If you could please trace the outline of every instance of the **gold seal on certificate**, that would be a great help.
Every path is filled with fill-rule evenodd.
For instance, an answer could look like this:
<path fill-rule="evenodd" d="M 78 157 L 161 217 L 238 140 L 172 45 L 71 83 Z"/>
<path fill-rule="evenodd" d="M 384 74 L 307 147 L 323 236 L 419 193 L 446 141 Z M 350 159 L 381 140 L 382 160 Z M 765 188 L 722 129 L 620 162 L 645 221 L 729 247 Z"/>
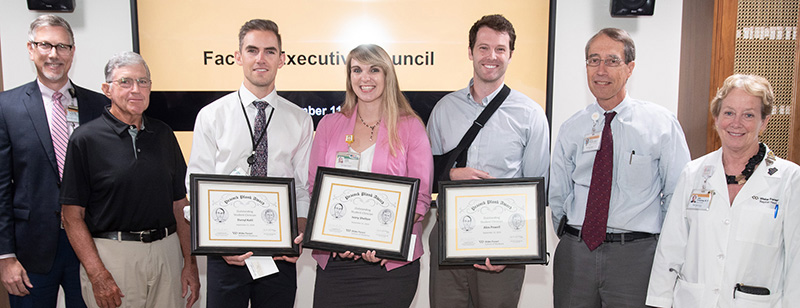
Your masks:
<path fill-rule="evenodd" d="M 544 195 L 543 178 L 508 179 L 441 182 L 438 209 L 439 213 L 440 243 L 440 265 L 463 265 L 481 263 L 487 258 L 491 258 L 493 264 L 533 264 L 546 262 L 546 250 L 544 230 Z"/>
<path fill-rule="evenodd" d="M 240 254 L 250 251 L 257 255 L 298 255 L 299 247 L 292 242 L 297 235 L 294 180 L 290 178 L 271 178 L 259 177 L 192 174 L 190 177 L 192 254 Z"/>
<path fill-rule="evenodd" d="M 308 247 L 337 252 L 349 251 L 359 253 L 375 249 L 377 257 L 403 260 L 407 258 L 419 180 L 410 178 L 332 168 L 319 167 L 313 191 L 304 245 Z"/>

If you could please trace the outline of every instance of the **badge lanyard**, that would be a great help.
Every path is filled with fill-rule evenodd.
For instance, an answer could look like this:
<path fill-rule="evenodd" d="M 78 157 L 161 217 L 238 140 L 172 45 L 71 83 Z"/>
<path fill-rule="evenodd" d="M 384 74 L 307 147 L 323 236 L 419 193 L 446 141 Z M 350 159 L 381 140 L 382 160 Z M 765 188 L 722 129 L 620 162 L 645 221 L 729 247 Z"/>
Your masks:
<path fill-rule="evenodd" d="M 703 180 L 702 189 L 704 190 L 708 190 L 707 183 L 708 179 L 713 175 L 714 171 L 714 166 L 705 166 L 703 172 L 703 176 L 702 174 Z"/>
<path fill-rule="evenodd" d="M 247 162 L 251 167 L 255 162 L 255 155 L 257 147 L 260 143 L 271 122 L 271 119 L 273 115 L 275 108 L 271 108 L 271 110 L 267 121 L 266 122 L 265 127 L 262 131 L 257 140 L 256 139 L 251 125 L 244 106 L 242 102 L 241 96 L 239 91 L 237 91 L 237 95 L 239 99 L 240 105 L 242 109 L 249 131 L 251 137 L 252 149 L 251 155 L 247 158 Z"/>

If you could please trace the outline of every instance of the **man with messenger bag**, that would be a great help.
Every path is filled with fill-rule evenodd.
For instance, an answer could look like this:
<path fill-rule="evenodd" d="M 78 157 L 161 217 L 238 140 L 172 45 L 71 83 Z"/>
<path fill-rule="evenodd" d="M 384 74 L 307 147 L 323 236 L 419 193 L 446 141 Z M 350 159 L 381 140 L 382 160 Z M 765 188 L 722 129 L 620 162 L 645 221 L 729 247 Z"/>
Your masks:
<path fill-rule="evenodd" d="M 448 94 L 439 101 L 432 111 L 427 128 L 431 143 L 432 151 L 436 158 L 434 176 L 436 180 L 457 180 L 530 177 L 547 177 L 550 159 L 548 123 L 544 112 L 540 105 L 521 93 L 513 90 L 504 85 L 505 72 L 512 56 L 516 36 L 512 24 L 501 15 L 488 15 L 477 21 L 469 31 L 469 57 L 473 64 L 473 77 L 467 88 Z M 492 265 L 488 257 L 484 263 L 471 266 L 438 266 L 438 224 L 430 235 L 431 258 L 430 289 L 431 307 L 466 307 L 470 301 L 474 307 L 517 307 L 525 272 L 525 265 Z"/>

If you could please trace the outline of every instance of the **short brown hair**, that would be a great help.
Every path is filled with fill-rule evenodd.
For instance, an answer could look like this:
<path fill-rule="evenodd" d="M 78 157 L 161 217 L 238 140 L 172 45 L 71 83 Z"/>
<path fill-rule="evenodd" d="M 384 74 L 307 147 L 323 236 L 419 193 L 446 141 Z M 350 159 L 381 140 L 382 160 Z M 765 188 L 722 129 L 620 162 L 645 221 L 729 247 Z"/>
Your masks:
<path fill-rule="evenodd" d="M 482 27 L 487 27 L 496 31 L 508 33 L 510 38 L 509 43 L 509 47 L 512 52 L 515 48 L 516 35 L 512 23 L 500 14 L 495 14 L 493 15 L 488 15 L 484 16 L 473 24 L 469 31 L 469 47 L 471 51 L 475 44 L 477 33 Z"/>
<path fill-rule="evenodd" d="M 270 20 L 260 19 L 252 19 L 244 24 L 240 29 L 239 34 L 239 50 L 241 51 L 242 46 L 244 38 L 250 31 L 258 30 L 261 31 L 269 31 L 273 32 L 276 36 L 278 41 L 278 47 L 279 51 L 282 51 L 282 44 L 281 35 L 279 34 L 279 30 L 278 25 L 274 22 Z"/>

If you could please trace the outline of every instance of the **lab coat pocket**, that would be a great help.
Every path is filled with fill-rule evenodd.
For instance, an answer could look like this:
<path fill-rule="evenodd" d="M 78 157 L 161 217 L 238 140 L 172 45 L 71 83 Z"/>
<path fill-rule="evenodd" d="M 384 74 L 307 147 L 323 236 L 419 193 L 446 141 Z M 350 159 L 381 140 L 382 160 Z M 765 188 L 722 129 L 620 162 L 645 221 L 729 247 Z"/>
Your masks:
<path fill-rule="evenodd" d="M 735 290 L 734 293 L 734 308 L 769 308 L 770 306 L 771 299 L 773 295 L 758 295 L 750 294 Z"/>
<path fill-rule="evenodd" d="M 737 233 L 737 240 L 772 247 L 777 247 L 781 240 L 780 230 L 780 219 L 776 219 L 775 211 L 774 207 L 764 204 L 753 205 L 745 206 L 741 211 Z"/>
<path fill-rule="evenodd" d="M 692 283 L 686 281 L 682 279 L 678 279 L 675 287 L 673 307 L 675 308 L 690 307 L 700 307 L 703 302 L 704 284 Z"/>

